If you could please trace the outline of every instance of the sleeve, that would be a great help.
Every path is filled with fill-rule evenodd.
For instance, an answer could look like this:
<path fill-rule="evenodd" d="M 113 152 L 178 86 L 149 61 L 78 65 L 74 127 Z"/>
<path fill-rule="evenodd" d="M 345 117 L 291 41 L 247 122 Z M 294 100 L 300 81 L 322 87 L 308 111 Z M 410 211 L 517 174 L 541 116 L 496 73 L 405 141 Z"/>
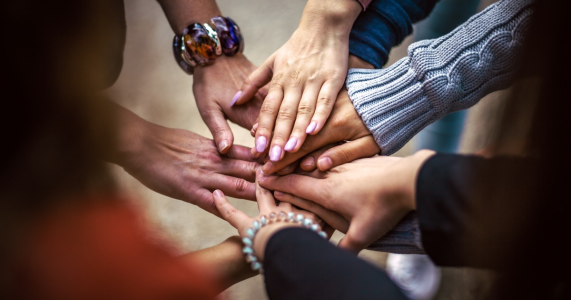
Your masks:
<path fill-rule="evenodd" d="M 303 228 L 286 228 L 273 235 L 268 242 L 265 252 L 264 272 L 267 292 L 270 299 L 328 299 L 332 300 L 341 299 L 407 299 L 397 285 L 393 283 L 385 272 L 347 252 L 336 247 L 313 232 Z"/>
<path fill-rule="evenodd" d="M 437 154 L 425 162 L 418 175 L 416 197 L 418 222 L 420 226 L 423 246 L 426 252 L 436 264 L 441 266 L 470 267 L 496 269 L 502 269 L 502 257 L 509 254 L 510 244 L 519 239 L 516 228 L 519 217 L 524 216 L 532 204 L 532 195 L 537 187 L 536 172 L 540 163 L 537 159 L 525 158 L 502 157 L 489 159 L 476 156 L 464 156 L 452 154 Z"/>
<path fill-rule="evenodd" d="M 527 0 L 499 1 L 473 17 L 450 33 L 438 39 L 420 41 L 409 46 L 408 55 L 388 68 L 379 70 L 350 69 L 347 79 L 347 88 L 355 108 L 381 148 L 382 154 L 389 155 L 394 153 L 426 126 L 449 113 L 470 107 L 489 93 L 510 86 L 517 72 L 516 62 L 523 49 L 524 34 L 530 26 L 532 13 L 532 0 Z"/>
<path fill-rule="evenodd" d="M 432 10 L 438 0 L 373 0 L 359 16 L 353 26 L 350 36 L 349 48 L 350 54 L 354 55 L 368 62 L 377 68 L 381 68 L 386 63 L 391 48 L 403 41 L 405 37 L 411 34 L 413 30 L 412 24 L 426 18 Z"/>

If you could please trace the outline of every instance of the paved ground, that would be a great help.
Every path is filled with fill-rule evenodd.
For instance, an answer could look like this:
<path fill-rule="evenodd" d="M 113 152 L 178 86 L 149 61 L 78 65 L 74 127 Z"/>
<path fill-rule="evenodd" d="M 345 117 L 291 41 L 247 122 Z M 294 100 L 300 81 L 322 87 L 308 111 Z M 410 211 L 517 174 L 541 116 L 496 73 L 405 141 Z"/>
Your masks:
<path fill-rule="evenodd" d="M 124 67 L 120 79 L 109 91 L 118 102 L 149 121 L 165 126 L 190 130 L 207 137 L 212 137 L 199 116 L 192 93 L 192 78 L 184 74 L 173 61 L 171 48 L 172 32 L 157 1 L 125 0 L 128 28 Z M 182 252 L 197 250 L 217 244 L 237 232 L 226 223 L 191 205 L 160 195 L 149 190 L 119 168 L 113 167 L 122 187 L 128 192 L 138 197 L 141 206 L 153 226 L 175 241 Z M 258 65 L 287 40 L 297 26 L 305 1 L 299 0 L 284 1 L 280 0 L 218 0 L 223 13 L 230 16 L 240 24 L 247 43 L 245 55 Z M 223 293 L 219 299 L 266 299 L 261 276 L 259 276 L 233 286 Z M 474 290 L 473 277 L 461 275 L 470 271 L 456 270 L 447 272 L 445 278 L 451 278 L 446 285 L 446 293 L 439 298 L 454 299 L 467 299 L 466 290 Z M 465 152 L 471 152 L 485 145 L 486 137 L 473 130 L 468 130 L 461 149 Z M 480 128 L 487 123 L 482 117 L 488 110 L 485 106 L 495 101 L 487 100 L 470 117 L 468 122 L 472 128 Z M 254 143 L 247 131 L 234 125 L 235 143 L 250 146 Z M 233 204 L 252 215 L 256 214 L 256 204 L 233 198 Z M 362 256 L 381 266 L 385 263 L 385 254 L 364 251 Z M 393 50 L 389 64 L 406 54 L 407 40 L 402 46 Z M 408 145 L 396 155 L 407 155 L 412 147 Z M 464 279 L 454 281 L 457 274 Z M 333 239 L 338 240 L 342 235 L 336 234 Z"/>

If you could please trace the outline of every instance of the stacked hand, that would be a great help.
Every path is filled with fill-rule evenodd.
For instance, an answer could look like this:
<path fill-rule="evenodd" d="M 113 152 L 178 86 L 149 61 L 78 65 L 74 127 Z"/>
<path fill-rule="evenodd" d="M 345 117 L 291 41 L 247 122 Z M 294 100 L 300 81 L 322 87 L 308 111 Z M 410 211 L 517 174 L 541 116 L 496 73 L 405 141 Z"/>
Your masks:
<path fill-rule="evenodd" d="M 347 231 L 346 236 L 340 241 L 339 246 L 358 252 L 382 236 L 395 226 L 408 212 L 415 209 L 415 186 L 417 174 L 422 164 L 435 153 L 424 149 L 412 156 L 404 158 L 379 156 L 371 158 L 357 160 L 332 169 L 328 172 L 316 171 L 302 175 L 294 174 L 283 176 L 269 176 L 259 179 L 259 185 L 267 189 L 276 191 L 274 194 L 278 200 L 291 203 L 296 206 L 313 212 L 327 222 L 332 222 L 331 211 L 338 213 L 341 217 L 350 222 L 349 226 L 337 217 L 331 224 L 342 232 Z"/>

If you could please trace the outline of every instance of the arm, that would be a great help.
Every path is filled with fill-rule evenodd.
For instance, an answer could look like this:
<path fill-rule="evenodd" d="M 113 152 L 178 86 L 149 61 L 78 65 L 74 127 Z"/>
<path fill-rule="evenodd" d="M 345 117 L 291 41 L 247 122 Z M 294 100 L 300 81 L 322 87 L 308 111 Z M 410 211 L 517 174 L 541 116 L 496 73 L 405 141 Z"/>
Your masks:
<path fill-rule="evenodd" d="M 220 55 L 212 65 L 204 67 L 196 68 L 193 77 L 193 91 L 200 114 L 212 134 L 215 143 L 220 153 L 228 154 L 233 144 L 233 135 L 226 118 L 242 127 L 249 129 L 253 126 L 257 118 L 266 89 L 264 87 L 254 95 L 252 100 L 245 104 L 238 107 L 231 108 L 232 98 L 249 74 L 257 69 L 243 54 L 239 53 L 231 57 Z M 175 33 L 181 33 L 185 27 L 195 22 L 202 23 L 207 22 L 210 18 L 222 14 L 214 0 L 158 0 L 162 7 Z M 181 71 L 181 76 L 187 76 Z"/>
<path fill-rule="evenodd" d="M 220 244 L 212 247 L 196 251 L 179 258 L 185 263 L 187 263 L 191 266 L 198 264 L 204 265 L 204 270 L 209 270 L 212 279 L 218 283 L 218 293 L 237 283 L 244 280 L 257 275 L 257 272 L 252 271 L 250 267 L 246 262 L 242 253 L 242 242 L 238 236 L 233 236 Z"/>
<path fill-rule="evenodd" d="M 511 242 L 520 238 L 518 233 L 523 233 L 520 226 L 532 205 L 531 201 L 538 184 L 536 179 L 539 161 L 537 159 L 500 157 L 487 159 L 482 157 L 447 154 L 438 154 L 426 160 L 417 177 L 416 204 L 423 245 L 427 253 L 436 264 L 443 266 L 461 266 L 499 269 L 505 261 L 505 255 L 509 253 Z"/>
<path fill-rule="evenodd" d="M 427 17 L 434 7 L 438 0 L 407 0 L 403 1 L 389 0 L 375 0 L 370 3 L 365 11 L 361 13 L 355 22 L 351 31 L 349 46 L 349 50 L 350 54 L 362 59 L 379 69 L 385 64 L 388 58 L 391 48 L 401 43 L 413 31 L 412 24 L 417 22 Z"/>
<path fill-rule="evenodd" d="M 532 12 L 532 1 L 519 0 L 515 1 L 502 1 L 491 6 L 465 23 L 449 34 L 438 39 L 418 42 L 411 45 L 408 50 L 409 55 L 386 69 L 378 70 L 362 70 L 354 69 L 349 72 L 347 83 L 350 97 L 357 111 L 381 148 L 383 154 L 389 155 L 394 153 L 422 129 L 431 123 L 449 113 L 470 107 L 489 92 L 508 87 L 517 72 L 516 64 L 517 58 L 523 47 L 524 35 L 530 24 Z"/>

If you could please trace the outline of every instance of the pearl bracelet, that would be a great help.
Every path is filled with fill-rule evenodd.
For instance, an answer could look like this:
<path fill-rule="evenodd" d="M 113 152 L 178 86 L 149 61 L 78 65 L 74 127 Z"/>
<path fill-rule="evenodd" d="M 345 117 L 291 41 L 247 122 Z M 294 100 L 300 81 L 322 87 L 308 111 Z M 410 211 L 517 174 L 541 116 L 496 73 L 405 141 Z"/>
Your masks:
<path fill-rule="evenodd" d="M 319 225 L 314 223 L 313 220 L 307 218 L 302 214 L 296 214 L 292 212 L 286 213 L 281 211 L 277 214 L 274 212 L 270 213 L 268 217 L 262 215 L 259 220 L 253 221 L 252 226 L 246 229 L 246 235 L 242 240 L 244 247 L 242 251 L 245 256 L 246 261 L 251 265 L 252 270 L 262 272 L 262 262 L 255 256 L 253 248 L 253 241 L 258 231 L 263 227 L 269 224 L 282 221 L 284 222 L 299 223 L 304 227 L 313 231 L 323 238 L 327 238 L 327 234 L 323 231 Z"/>

